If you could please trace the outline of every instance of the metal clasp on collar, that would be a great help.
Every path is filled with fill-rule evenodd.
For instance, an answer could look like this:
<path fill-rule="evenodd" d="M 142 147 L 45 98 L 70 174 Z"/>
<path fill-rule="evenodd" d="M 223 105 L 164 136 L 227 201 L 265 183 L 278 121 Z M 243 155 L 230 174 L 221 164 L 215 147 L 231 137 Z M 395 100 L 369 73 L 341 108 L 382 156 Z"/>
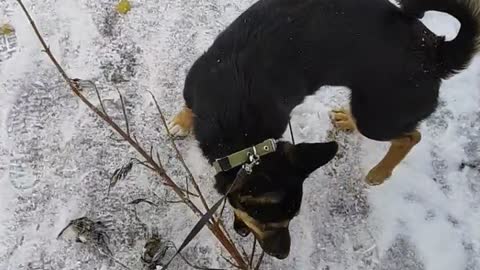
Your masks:
<path fill-rule="evenodd" d="M 257 153 L 256 147 L 254 145 L 253 148 L 253 153 L 248 153 L 248 162 L 242 165 L 242 168 L 245 170 L 247 174 L 251 174 L 254 166 L 260 164 L 260 157 Z"/>

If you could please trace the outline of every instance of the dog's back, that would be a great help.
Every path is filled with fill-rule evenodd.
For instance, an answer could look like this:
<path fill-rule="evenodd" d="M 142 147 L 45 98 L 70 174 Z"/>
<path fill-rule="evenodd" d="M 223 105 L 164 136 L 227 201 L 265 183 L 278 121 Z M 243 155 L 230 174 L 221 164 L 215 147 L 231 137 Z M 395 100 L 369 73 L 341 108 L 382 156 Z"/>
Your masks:
<path fill-rule="evenodd" d="M 253 144 L 267 137 L 280 137 L 286 127 L 291 109 L 302 101 L 304 97 L 313 93 L 322 85 L 340 85 L 350 87 L 357 104 L 364 102 L 360 118 L 370 117 L 382 110 L 378 105 L 387 99 L 399 102 L 382 104 L 386 109 L 395 107 L 403 122 L 384 135 L 370 134 L 373 139 L 385 139 L 412 127 L 435 110 L 438 87 L 441 79 L 464 67 L 475 51 L 477 41 L 470 35 L 478 35 L 478 25 L 461 1 L 473 2 L 478 0 L 417 0 L 427 2 L 417 10 L 431 6 L 438 9 L 439 3 L 457 3 L 454 11 L 466 25 L 456 42 L 448 43 L 428 30 L 414 15 L 405 12 L 386 0 L 260 0 L 233 22 L 215 41 L 208 51 L 198 59 L 187 76 L 184 94 L 187 106 L 191 108 L 196 116 L 195 127 L 198 141 L 209 142 L 202 147 L 207 156 L 214 144 L 235 145 L 239 133 L 246 134 L 237 145 L 211 156 L 212 159 L 249 144 Z M 416 108 L 405 108 L 404 103 L 412 103 L 412 99 L 421 105 Z M 430 89 L 422 92 L 417 89 Z M 389 119 L 378 119 L 385 122 Z"/>
<path fill-rule="evenodd" d="M 391 66 L 403 66 L 392 62 L 396 60 L 405 62 L 409 55 L 405 48 L 414 46 L 412 24 L 419 24 L 418 20 L 405 16 L 401 10 L 386 0 L 357 1 L 353 0 L 264 0 L 256 3 L 232 23 L 225 31 L 221 33 L 200 61 L 210 69 L 216 65 L 215 71 L 226 70 L 230 73 L 235 72 L 244 72 L 255 83 L 266 80 L 271 84 L 285 85 L 293 77 L 304 80 L 310 91 L 320 85 L 329 84 L 348 85 L 356 74 L 370 70 L 378 71 L 378 65 L 382 61 L 392 63 Z"/>

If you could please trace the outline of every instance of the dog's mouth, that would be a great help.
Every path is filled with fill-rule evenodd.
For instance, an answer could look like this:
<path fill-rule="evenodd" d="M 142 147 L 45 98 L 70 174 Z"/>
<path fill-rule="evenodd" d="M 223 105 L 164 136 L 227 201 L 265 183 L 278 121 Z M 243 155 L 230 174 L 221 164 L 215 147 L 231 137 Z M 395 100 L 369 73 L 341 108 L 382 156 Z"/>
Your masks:
<path fill-rule="evenodd" d="M 289 254 L 290 250 L 291 241 L 290 234 L 288 228 L 288 222 L 283 222 L 276 224 L 278 226 L 260 226 L 257 224 L 248 220 L 245 221 L 239 217 L 239 212 L 237 209 L 235 212 L 234 228 L 237 233 L 243 237 L 245 237 L 252 233 L 254 234 L 263 250 L 269 255 L 281 260 L 287 258 Z M 240 215 L 245 214 L 240 212 Z"/>

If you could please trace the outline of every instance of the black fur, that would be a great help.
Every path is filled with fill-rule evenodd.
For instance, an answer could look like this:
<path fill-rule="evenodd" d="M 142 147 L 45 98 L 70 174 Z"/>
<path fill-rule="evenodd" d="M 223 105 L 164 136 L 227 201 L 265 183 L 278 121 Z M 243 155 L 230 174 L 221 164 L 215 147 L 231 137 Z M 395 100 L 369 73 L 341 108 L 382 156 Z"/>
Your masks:
<path fill-rule="evenodd" d="M 341 85 L 351 88 L 351 109 L 359 131 L 369 138 L 382 141 L 391 140 L 411 131 L 436 109 L 440 80 L 466 67 L 475 52 L 478 24 L 461 0 L 402 0 L 405 11 L 384 0 L 260 0 L 245 12 L 220 34 L 211 47 L 194 63 L 186 79 L 184 93 L 186 104 L 194 113 L 194 133 L 204 154 L 210 162 L 239 150 L 256 144 L 268 138 L 280 138 L 287 126 L 292 109 L 324 85 Z M 332 158 L 337 149 L 335 144 L 322 144 L 294 146 L 284 143 L 277 152 L 264 158 L 238 194 L 230 195 L 230 203 L 236 208 L 242 208 L 252 217 L 262 222 L 272 222 L 293 217 L 300 207 L 303 181 L 311 172 Z M 444 37 L 437 37 L 416 18 L 430 8 L 450 12 L 463 23 L 458 37 L 452 42 L 445 42 Z M 286 192 L 284 201 L 277 205 L 245 208 L 235 199 L 244 194 L 260 195 L 270 191 Z M 216 176 L 216 188 L 223 194 L 236 176 L 236 169 Z"/>

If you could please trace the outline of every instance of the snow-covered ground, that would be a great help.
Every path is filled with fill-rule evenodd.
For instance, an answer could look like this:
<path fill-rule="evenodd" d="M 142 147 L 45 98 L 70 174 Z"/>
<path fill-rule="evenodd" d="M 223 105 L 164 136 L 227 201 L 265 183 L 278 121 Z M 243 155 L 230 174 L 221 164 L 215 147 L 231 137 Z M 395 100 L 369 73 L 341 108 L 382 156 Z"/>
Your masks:
<path fill-rule="evenodd" d="M 480 125 L 480 62 L 477 58 L 468 70 L 442 84 L 439 110 L 420 126 L 424 137 L 385 185 L 371 188 L 363 184 L 363 178 L 370 167 L 382 157 L 388 144 L 375 142 L 358 136 L 334 132 L 328 118 L 328 111 L 346 104 L 348 93 L 347 89 L 327 87 L 295 109 L 292 121 L 297 141 L 323 141 L 334 138 L 341 144 L 339 155 L 333 162 L 319 170 L 306 182 L 301 214 L 292 223 L 292 251 L 288 259 L 282 261 L 266 258 L 263 269 L 348 270 L 352 269 L 465 270 L 480 269 Z M 174 199 L 174 195 L 146 170 L 138 166 L 107 195 L 109 177 L 114 170 L 127 162 L 135 153 L 81 103 L 69 90 L 45 55 L 15 0 L 0 0 L 0 25 L 7 22 L 15 27 L 16 50 L 0 54 L 0 269 L 121 269 L 119 265 L 85 245 L 55 238 L 70 220 L 84 216 L 107 223 L 111 239 L 110 246 L 116 258 L 134 269 L 141 269 L 140 256 L 147 232 L 155 227 L 163 237 L 179 244 L 197 220 L 185 205 L 165 203 L 162 198 Z M 71 76 L 96 81 L 110 114 L 122 121 L 116 87 L 126 96 L 131 128 L 145 145 L 153 144 L 176 182 L 183 183 L 185 175 L 167 143 L 155 108 L 146 90 L 151 90 L 157 95 L 164 111 L 171 117 L 182 103 L 181 91 L 186 70 L 223 28 L 251 4 L 254 0 L 186 0 L 132 1 L 132 12 L 122 16 L 114 13 L 115 0 L 45 0 L 25 2 L 52 50 Z M 185 251 L 186 257 L 196 264 L 214 267 L 229 267 L 219 255 L 221 249 L 206 229 Z M 213 191 L 212 170 L 202 158 L 193 138 L 178 142 L 210 202 L 220 197 Z M 458 29 L 456 20 L 437 14 L 430 14 L 425 20 L 434 31 L 453 37 Z M 141 204 L 133 206 L 127 203 L 140 197 L 157 202 L 158 207 Z M 189 269 L 179 259 L 171 269 Z M 250 250 L 249 241 L 237 239 Z"/>

